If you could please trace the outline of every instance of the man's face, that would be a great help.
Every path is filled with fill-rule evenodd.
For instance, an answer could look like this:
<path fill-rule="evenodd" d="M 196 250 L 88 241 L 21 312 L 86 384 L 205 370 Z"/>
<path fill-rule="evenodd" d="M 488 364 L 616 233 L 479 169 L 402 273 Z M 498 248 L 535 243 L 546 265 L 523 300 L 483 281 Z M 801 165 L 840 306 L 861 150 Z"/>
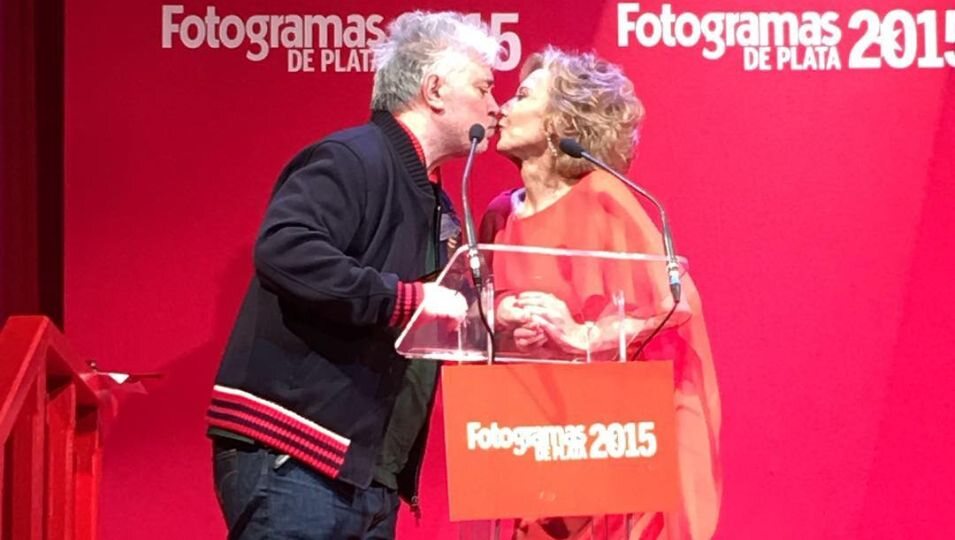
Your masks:
<path fill-rule="evenodd" d="M 470 127 L 475 124 L 483 125 L 487 131 L 486 136 L 479 146 L 480 152 L 487 148 L 487 141 L 496 127 L 499 106 L 491 92 L 494 82 L 493 73 L 488 65 L 462 55 L 461 60 L 465 65 L 461 68 L 455 70 L 446 77 L 440 90 L 444 105 L 441 121 L 445 141 L 450 152 L 459 156 L 468 152 L 470 145 L 468 135 Z"/>

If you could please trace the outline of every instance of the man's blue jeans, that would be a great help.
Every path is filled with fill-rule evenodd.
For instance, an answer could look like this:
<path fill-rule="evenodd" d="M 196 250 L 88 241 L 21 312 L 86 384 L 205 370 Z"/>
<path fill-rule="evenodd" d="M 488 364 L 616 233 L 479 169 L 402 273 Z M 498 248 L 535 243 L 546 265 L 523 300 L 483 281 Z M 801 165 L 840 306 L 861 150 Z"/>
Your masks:
<path fill-rule="evenodd" d="M 213 446 L 213 469 L 217 497 L 229 530 L 229 540 L 255 540 L 262 539 L 291 540 L 394 539 L 399 499 L 395 491 L 376 484 L 362 489 L 331 479 L 269 449 L 223 439 L 215 439 Z"/>

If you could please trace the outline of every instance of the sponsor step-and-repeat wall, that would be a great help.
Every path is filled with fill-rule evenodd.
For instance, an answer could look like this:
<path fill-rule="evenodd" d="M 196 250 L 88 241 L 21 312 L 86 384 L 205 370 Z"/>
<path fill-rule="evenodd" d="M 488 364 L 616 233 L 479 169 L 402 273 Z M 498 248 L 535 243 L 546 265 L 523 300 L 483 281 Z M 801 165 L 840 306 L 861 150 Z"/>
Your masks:
<path fill-rule="evenodd" d="M 321 136 L 367 120 L 372 77 L 369 47 L 383 37 L 393 17 L 409 9 L 457 9 L 485 22 L 501 40 L 506 55 L 493 92 L 501 104 L 514 94 L 521 61 L 547 45 L 595 52 L 625 67 L 648 111 L 631 175 L 663 200 L 673 223 L 677 250 L 687 257 L 704 302 L 723 401 L 722 457 L 725 484 L 719 538 L 861 538 L 926 536 L 955 529 L 950 496 L 955 470 L 945 450 L 955 439 L 951 391 L 955 293 L 946 280 L 955 269 L 955 255 L 942 248 L 953 226 L 955 187 L 955 6 L 938 1 L 802 2 L 634 2 L 381 2 L 234 1 L 173 3 L 90 0 L 66 4 L 66 329 L 79 350 L 110 370 L 164 373 L 147 396 L 130 396 L 108 434 L 102 507 L 103 538 L 221 537 L 224 532 L 212 487 L 210 444 L 204 435 L 204 414 L 219 357 L 252 271 L 251 246 L 276 175 L 294 153 Z M 420 520 L 403 510 L 398 530 L 402 538 L 453 538 L 458 529 L 448 520 L 443 426 L 439 408 L 425 465 Z M 492 149 L 475 163 L 472 198 L 478 215 L 494 195 L 520 184 L 518 171 Z M 448 190 L 459 201 L 460 163 L 443 171 Z"/>

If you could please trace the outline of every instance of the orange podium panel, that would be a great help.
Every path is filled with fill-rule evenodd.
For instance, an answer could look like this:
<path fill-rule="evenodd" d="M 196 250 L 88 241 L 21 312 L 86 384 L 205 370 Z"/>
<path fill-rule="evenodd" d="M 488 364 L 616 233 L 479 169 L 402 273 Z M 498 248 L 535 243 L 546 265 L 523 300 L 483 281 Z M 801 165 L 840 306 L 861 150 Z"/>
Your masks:
<path fill-rule="evenodd" d="M 670 361 L 614 363 L 459 365 L 442 368 L 450 516 L 453 521 L 507 518 L 615 514 L 674 510 L 678 505 L 678 495 L 673 393 L 673 369 Z"/>

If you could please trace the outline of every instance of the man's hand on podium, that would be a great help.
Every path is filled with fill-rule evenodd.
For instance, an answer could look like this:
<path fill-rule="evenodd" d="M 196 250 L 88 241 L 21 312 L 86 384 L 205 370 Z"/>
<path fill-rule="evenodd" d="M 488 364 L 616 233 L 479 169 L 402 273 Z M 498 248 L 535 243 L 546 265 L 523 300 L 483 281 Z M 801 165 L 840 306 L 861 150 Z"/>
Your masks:
<path fill-rule="evenodd" d="M 435 283 L 423 283 L 424 297 L 422 303 L 423 313 L 436 318 L 444 318 L 453 320 L 458 323 L 462 322 L 465 318 L 468 310 L 467 302 L 459 292 L 443 287 Z"/>

